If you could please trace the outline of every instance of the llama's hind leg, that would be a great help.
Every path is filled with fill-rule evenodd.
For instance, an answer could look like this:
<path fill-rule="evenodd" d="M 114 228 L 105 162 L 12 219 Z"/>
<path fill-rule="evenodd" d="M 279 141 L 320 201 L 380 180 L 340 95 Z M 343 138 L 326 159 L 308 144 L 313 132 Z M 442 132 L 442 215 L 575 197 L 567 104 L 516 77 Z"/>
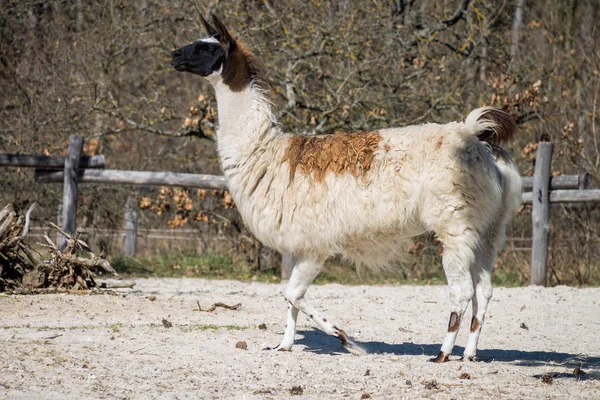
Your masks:
<path fill-rule="evenodd" d="M 314 280 L 322 268 L 322 263 L 314 260 L 306 259 L 298 259 L 293 270 L 289 281 L 284 291 L 284 295 L 286 299 L 291 307 L 291 311 L 288 312 L 288 324 L 282 342 L 277 349 L 286 350 L 290 350 L 293 344 L 296 330 L 295 318 L 291 314 L 294 309 L 298 309 L 314 321 L 316 325 L 327 334 L 337 337 L 348 351 L 356 355 L 364 354 L 366 352 L 348 337 L 343 330 L 336 327 L 327 317 L 323 315 L 303 298 L 309 286 Z"/>
<path fill-rule="evenodd" d="M 473 252 L 470 246 L 452 247 L 447 246 L 444 250 L 443 261 L 443 265 L 446 275 L 450 292 L 451 312 L 448 325 L 447 333 L 439 354 L 432 361 L 439 363 L 447 361 L 449 356 L 452 352 L 463 316 L 470 301 L 474 294 L 474 290 L 469 267 L 474 259 Z"/>
<path fill-rule="evenodd" d="M 491 299 L 493 290 L 491 280 L 491 273 L 495 259 L 495 249 L 493 245 L 489 245 L 478 252 L 476 263 L 472 266 L 471 273 L 475 289 L 475 293 L 473 299 L 473 315 L 471 320 L 470 331 L 465 349 L 463 355 L 463 360 L 468 361 L 473 361 L 476 354 L 478 342 L 490 299 Z"/>

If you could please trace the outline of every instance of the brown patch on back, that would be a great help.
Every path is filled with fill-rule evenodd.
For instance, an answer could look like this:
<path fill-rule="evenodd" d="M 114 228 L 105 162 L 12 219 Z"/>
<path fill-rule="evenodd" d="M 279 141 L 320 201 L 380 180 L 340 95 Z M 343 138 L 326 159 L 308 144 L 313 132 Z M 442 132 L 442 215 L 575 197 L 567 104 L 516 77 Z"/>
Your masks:
<path fill-rule="evenodd" d="M 224 83 L 234 92 L 239 92 L 243 90 L 252 82 L 264 89 L 269 89 L 269 84 L 263 72 L 262 67 L 254 54 L 247 49 L 243 43 L 236 41 L 230 45 L 229 53 L 224 63 L 222 75 Z"/>
<path fill-rule="evenodd" d="M 481 115 L 480 120 L 490 120 L 496 125 L 495 128 L 486 129 L 477 135 L 481 141 L 485 141 L 491 144 L 500 144 L 509 141 L 514 135 L 516 131 L 516 124 L 513 118 L 509 114 L 502 110 L 494 108 L 491 108 Z"/>
<path fill-rule="evenodd" d="M 356 177 L 364 177 L 371 168 L 375 152 L 382 138 L 378 132 L 367 132 L 363 133 L 338 133 L 327 135 L 312 136 L 304 135 L 296 135 L 292 136 L 283 157 L 283 162 L 289 162 L 290 168 L 290 177 L 292 181 L 297 171 L 307 176 L 312 175 L 316 182 L 322 182 L 328 172 L 332 172 L 336 175 L 348 173 Z"/>
<path fill-rule="evenodd" d="M 471 325 L 470 330 L 472 332 L 474 332 L 479 328 L 480 324 L 479 320 L 475 317 L 472 317 Z"/>
<path fill-rule="evenodd" d="M 450 316 L 448 328 L 448 332 L 453 332 L 457 330 L 459 326 L 460 322 L 460 318 L 459 318 L 457 313 L 456 312 L 452 312 Z"/>

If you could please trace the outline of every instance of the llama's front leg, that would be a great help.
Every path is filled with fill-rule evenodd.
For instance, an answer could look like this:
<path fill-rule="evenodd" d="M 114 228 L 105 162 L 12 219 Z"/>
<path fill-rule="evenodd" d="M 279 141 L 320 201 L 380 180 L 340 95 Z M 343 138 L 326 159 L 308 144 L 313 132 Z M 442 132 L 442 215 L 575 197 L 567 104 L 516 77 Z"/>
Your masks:
<path fill-rule="evenodd" d="M 329 319 L 314 308 L 303 298 L 298 300 L 294 303 L 300 310 L 317 324 L 321 330 L 328 334 L 338 338 L 346 350 L 355 355 L 362 355 L 366 354 L 366 351 L 352 340 L 344 331 L 333 324 Z"/>
<path fill-rule="evenodd" d="M 474 290 L 471 275 L 469 269 L 470 262 L 465 260 L 465 254 L 459 254 L 446 250 L 443 259 L 444 268 L 447 278 L 450 291 L 451 312 L 449 320 L 447 333 L 440 352 L 436 358 L 432 359 L 433 362 L 440 363 L 446 362 L 453 349 L 461 322 L 469 302 L 473 296 Z"/>
<path fill-rule="evenodd" d="M 288 310 L 285 329 L 284 333 L 284 337 L 279 345 L 273 348 L 268 348 L 265 350 L 290 351 L 294 343 L 296 331 L 296 323 L 299 310 L 290 303 L 288 303 Z"/>
<path fill-rule="evenodd" d="M 299 309 L 294 303 L 303 297 L 311 283 L 312 283 L 322 268 L 322 264 L 315 261 L 304 260 L 294 257 L 294 266 L 289 280 L 284 290 L 284 296 L 288 303 L 288 309 L 284 336 L 280 344 L 273 348 L 267 348 L 267 350 L 290 351 L 294 343 L 295 339 L 297 318 Z"/>
<path fill-rule="evenodd" d="M 296 324 L 297 310 L 301 311 L 315 322 L 319 328 L 325 332 L 338 338 L 347 350 L 356 355 L 365 353 L 364 349 L 357 345 L 346 335 L 344 331 L 338 328 L 330 322 L 328 318 L 320 313 L 309 304 L 304 298 L 307 289 L 314 280 L 322 268 L 322 262 L 309 259 L 297 259 L 289 281 L 284 291 L 284 296 L 289 303 L 291 307 L 288 312 L 287 324 L 283 339 L 277 349 L 282 350 L 290 350 L 293 344 L 296 331 Z"/>

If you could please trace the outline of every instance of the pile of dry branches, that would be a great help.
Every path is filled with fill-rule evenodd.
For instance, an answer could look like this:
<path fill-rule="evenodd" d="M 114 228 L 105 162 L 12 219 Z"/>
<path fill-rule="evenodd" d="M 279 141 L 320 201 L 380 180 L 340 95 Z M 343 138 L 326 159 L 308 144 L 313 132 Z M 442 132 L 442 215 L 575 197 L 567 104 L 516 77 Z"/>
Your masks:
<path fill-rule="evenodd" d="M 17 216 L 11 205 L 7 205 L 0 213 L 0 292 L 9 290 L 18 293 L 28 293 L 93 289 L 98 286 L 94 280 L 95 272 L 106 273 L 119 277 L 108 261 L 94 254 L 86 243 L 79 238 L 83 231 L 79 230 L 72 236 L 63 231 L 54 224 L 50 223 L 51 227 L 55 229 L 67 238 L 65 247 L 61 249 L 44 233 L 45 243 L 37 243 L 48 251 L 48 255 L 41 261 L 35 256 L 43 257 L 40 253 L 31 248 L 24 240 L 29 230 L 31 213 L 35 207 L 35 202 L 28 210 L 24 216 Z"/>

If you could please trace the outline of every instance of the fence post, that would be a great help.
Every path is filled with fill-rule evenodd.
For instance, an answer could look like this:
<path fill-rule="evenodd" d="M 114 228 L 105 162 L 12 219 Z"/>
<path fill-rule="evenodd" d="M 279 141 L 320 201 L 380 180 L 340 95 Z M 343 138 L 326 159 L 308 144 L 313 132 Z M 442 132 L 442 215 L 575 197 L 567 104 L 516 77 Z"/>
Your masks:
<path fill-rule="evenodd" d="M 549 187 L 551 171 L 551 163 L 553 148 L 553 144 L 549 142 L 539 142 L 537 151 L 532 194 L 533 195 L 532 210 L 532 226 L 533 230 L 532 245 L 531 276 L 531 284 L 545 286 L 547 277 L 548 244 L 549 224 Z"/>
<path fill-rule="evenodd" d="M 84 139 L 83 136 L 72 135 L 69 139 L 69 144 L 64 166 L 64 179 L 63 198 L 62 229 L 67 233 L 71 234 L 75 233 L 76 229 L 77 199 L 77 179 Z M 62 250 L 66 245 L 66 239 L 61 235 L 57 245 Z"/>
<path fill-rule="evenodd" d="M 136 254 L 138 222 L 138 212 L 136 203 L 133 196 L 129 196 L 126 202 L 124 212 L 124 231 L 125 231 L 122 250 L 125 255 L 132 256 Z"/>
<path fill-rule="evenodd" d="M 63 204 L 59 203 L 57 207 L 56 214 L 56 225 L 60 227 L 63 225 Z M 61 243 L 63 242 L 61 242 L 64 238 L 60 232 L 56 231 L 55 242 L 57 245 Z"/>
<path fill-rule="evenodd" d="M 581 168 L 578 172 L 578 190 L 586 190 L 588 189 L 590 185 L 591 177 L 589 173 L 582 169 Z"/>
<path fill-rule="evenodd" d="M 283 282 L 288 281 L 291 275 L 294 265 L 294 259 L 292 255 L 287 253 L 283 253 L 282 255 L 281 276 L 281 281 Z"/>

